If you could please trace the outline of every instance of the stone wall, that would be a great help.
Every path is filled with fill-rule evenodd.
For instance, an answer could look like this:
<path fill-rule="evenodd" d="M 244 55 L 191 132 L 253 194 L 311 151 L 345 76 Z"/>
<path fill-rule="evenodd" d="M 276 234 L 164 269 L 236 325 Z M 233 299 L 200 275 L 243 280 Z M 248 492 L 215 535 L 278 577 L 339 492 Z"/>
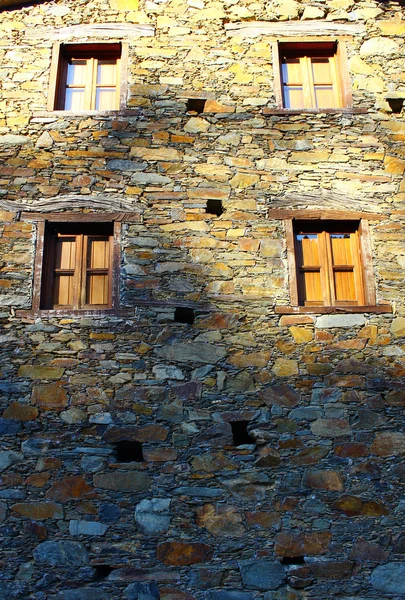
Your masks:
<path fill-rule="evenodd" d="M 405 124 L 403 112 L 392 112 L 392 101 L 404 95 L 405 23 L 400 3 L 339 0 L 311 2 L 185 1 L 72 0 L 9 8 L 0 14 L 1 109 L 0 130 L 1 310 L 0 417 L 0 509 L 1 563 L 0 598 L 78 600 L 156 599 L 169 600 L 354 600 L 395 599 L 405 597 L 404 572 L 403 495 L 405 336 L 404 150 Z M 274 307 L 290 303 L 284 220 L 269 219 L 268 210 L 281 208 L 376 212 L 383 218 L 370 221 L 374 276 L 378 304 L 392 306 L 392 313 L 279 315 Z M 131 213 L 131 219 L 123 220 L 120 283 L 121 313 L 116 315 L 40 315 L 30 312 L 38 219 L 28 212 Z M 345 38 L 355 110 L 349 112 L 286 114 L 276 110 L 271 41 L 309 36 L 318 39 Z M 129 43 L 128 108 L 120 113 L 77 115 L 46 111 L 53 42 L 101 41 Z M 190 99 L 207 99 L 203 113 L 188 112 Z M 207 213 L 207 200 L 222 201 L 223 215 Z M 184 321 L 184 309 L 192 310 L 193 324 Z"/>

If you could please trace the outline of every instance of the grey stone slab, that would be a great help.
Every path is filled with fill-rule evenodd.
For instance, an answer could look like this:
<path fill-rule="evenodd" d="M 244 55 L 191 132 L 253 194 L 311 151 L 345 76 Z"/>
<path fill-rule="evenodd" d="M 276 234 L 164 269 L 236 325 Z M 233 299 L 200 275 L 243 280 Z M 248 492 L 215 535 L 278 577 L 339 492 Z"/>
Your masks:
<path fill-rule="evenodd" d="M 48 564 L 53 566 L 62 567 L 66 566 L 69 567 L 86 565 L 88 561 L 88 554 L 82 543 L 65 540 L 61 541 L 46 541 L 38 545 L 33 551 L 33 555 L 36 562 Z"/>
<path fill-rule="evenodd" d="M 166 176 L 153 173 L 139 173 L 135 173 L 131 178 L 131 181 L 136 183 L 148 185 L 156 185 L 154 184 L 163 185 L 172 183 L 172 179 Z"/>
<path fill-rule="evenodd" d="M 96 521 L 74 520 L 70 520 L 69 527 L 69 531 L 71 535 L 103 536 L 107 532 L 108 526 L 102 523 Z"/>
<path fill-rule="evenodd" d="M 315 328 L 321 329 L 330 328 L 348 328 L 362 326 L 366 325 L 366 320 L 364 315 L 358 314 L 341 314 L 336 315 L 322 315 L 316 318 Z"/>
<path fill-rule="evenodd" d="M 21 447 L 22 451 L 25 456 L 40 456 L 46 453 L 50 444 L 50 440 L 43 438 L 31 438 L 22 443 Z"/>
<path fill-rule="evenodd" d="M 117 472 L 98 474 L 94 475 L 94 485 L 99 488 L 124 492 L 138 492 L 147 490 L 151 484 L 151 479 L 147 474 L 134 471 L 128 472 Z"/>
<path fill-rule="evenodd" d="M 246 587 L 265 591 L 277 589 L 285 580 L 286 576 L 284 568 L 280 562 L 267 559 L 252 559 L 254 560 L 238 561 L 243 582 Z"/>
<path fill-rule="evenodd" d="M 170 346 L 163 347 L 156 350 L 156 354 L 160 357 L 178 362 L 188 362 L 215 363 L 225 357 L 226 353 L 226 349 L 221 347 L 206 343 L 176 343 Z"/>
<path fill-rule="evenodd" d="M 108 170 L 125 171 L 132 171 L 130 172 L 139 171 L 144 171 L 147 167 L 147 163 L 143 162 L 138 162 L 129 160 L 113 159 L 108 161 L 106 167 Z"/>
<path fill-rule="evenodd" d="M 0 418 L 0 436 L 7 436 L 14 435 L 20 432 L 22 428 L 22 426 L 20 422 L 16 420 Z"/>
<path fill-rule="evenodd" d="M 377 567 L 371 574 L 371 583 L 374 588 L 375 589 L 384 593 L 388 593 L 398 595 L 405 596 L 405 562 L 392 562 Z"/>
<path fill-rule="evenodd" d="M 154 498 L 152 499 L 143 499 L 135 508 L 135 521 L 139 528 L 146 534 L 155 535 L 162 533 L 168 530 L 171 521 L 170 508 L 171 498 Z"/>
<path fill-rule="evenodd" d="M 12 465 L 20 463 L 24 460 L 24 456 L 22 454 L 12 451 L 4 451 L 0 453 L 0 472 L 3 471 Z"/>
<path fill-rule="evenodd" d="M 125 598 L 129 600 L 159 600 L 160 596 L 159 589 L 155 582 L 136 582 L 131 584 L 125 589 L 124 594 Z"/>

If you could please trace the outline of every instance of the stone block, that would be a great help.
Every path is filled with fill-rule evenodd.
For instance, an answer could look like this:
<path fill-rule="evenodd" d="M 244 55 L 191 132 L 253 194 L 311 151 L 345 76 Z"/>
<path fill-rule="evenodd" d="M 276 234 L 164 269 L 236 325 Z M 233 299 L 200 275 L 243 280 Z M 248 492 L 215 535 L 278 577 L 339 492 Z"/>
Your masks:
<path fill-rule="evenodd" d="M 286 576 L 284 568 L 280 562 L 262 558 L 243 561 L 239 561 L 239 566 L 243 583 L 246 587 L 264 591 L 278 589 L 281 584 L 285 582 Z"/>
<path fill-rule="evenodd" d="M 364 326 L 366 322 L 365 317 L 359 314 L 347 314 L 343 315 L 322 315 L 316 318 L 315 326 L 317 329 L 334 328 L 348 328 L 360 326 Z"/>
<path fill-rule="evenodd" d="M 102 536 L 107 532 L 108 526 L 102 523 L 94 521 L 74 520 L 70 520 L 69 525 L 69 533 L 73 536 L 77 535 L 92 536 Z"/>
<path fill-rule="evenodd" d="M 302 532 L 285 531 L 279 533 L 276 538 L 275 549 L 276 556 L 291 557 L 297 557 L 307 555 L 322 555 L 328 553 L 332 537 L 331 533 L 327 531 L 322 531 L 306 533 Z"/>
<path fill-rule="evenodd" d="M 344 487 L 342 479 L 339 473 L 333 470 L 319 470 L 315 471 L 311 471 L 307 472 L 304 478 L 304 484 L 312 489 L 332 491 L 342 491 Z"/>
<path fill-rule="evenodd" d="M 96 474 L 93 479 L 95 488 L 100 488 L 108 490 L 113 490 L 123 492 L 139 492 L 148 490 L 151 484 L 151 479 L 147 474 L 136 471 L 131 471 L 129 472 L 116 472 Z"/>
<path fill-rule="evenodd" d="M 28 502 L 26 503 L 21 503 L 12 505 L 10 509 L 21 515 L 21 516 L 36 520 L 44 520 L 52 518 L 62 519 L 64 515 L 62 505 L 52 502 Z"/>
<path fill-rule="evenodd" d="M 0 451 L 0 472 L 5 470 L 9 467 L 13 465 L 21 463 L 24 459 L 24 455 L 13 451 Z"/>
<path fill-rule="evenodd" d="M 78 542 L 63 540 L 61 541 L 46 541 L 38 545 L 33 551 L 34 560 L 40 564 L 45 564 L 56 567 L 70 567 L 83 566 L 88 564 L 88 555 L 86 550 L 83 545 Z"/>
<path fill-rule="evenodd" d="M 168 498 L 153 498 L 149 500 L 145 499 L 136 505 L 135 510 L 135 521 L 140 530 L 149 535 L 158 535 L 167 531 L 170 526 L 171 519 L 170 508 L 171 500 Z"/>
<path fill-rule="evenodd" d="M 405 562 L 390 562 L 386 564 L 381 565 L 374 569 L 371 575 L 371 584 L 373 588 L 385 594 L 405 595 Z"/>
<path fill-rule="evenodd" d="M 242 522 L 242 516 L 237 507 L 221 504 L 207 504 L 197 509 L 196 524 L 200 527 L 206 528 L 208 532 L 215 536 L 226 537 L 242 537 L 245 533 L 245 528 Z"/>
<path fill-rule="evenodd" d="M 68 397 L 66 391 L 59 382 L 55 383 L 37 385 L 33 387 L 32 396 L 32 402 L 41 409 L 45 411 L 60 411 L 68 405 Z"/>
<path fill-rule="evenodd" d="M 63 376 L 65 369 L 58 367 L 46 366 L 26 365 L 22 365 L 19 369 L 18 376 L 22 377 L 26 377 L 32 379 L 46 379 L 55 380 L 59 379 Z"/>
<path fill-rule="evenodd" d="M 55 482 L 53 486 L 48 491 L 46 494 L 46 498 L 57 500 L 64 502 L 68 500 L 81 498 L 85 495 L 92 491 L 92 487 L 88 485 L 82 475 L 70 475 L 72 476 L 67 476 Z"/>
<path fill-rule="evenodd" d="M 157 558 L 168 566 L 184 566 L 207 562 L 211 560 L 213 551 L 212 547 L 206 544 L 188 542 L 164 542 L 157 545 Z"/>

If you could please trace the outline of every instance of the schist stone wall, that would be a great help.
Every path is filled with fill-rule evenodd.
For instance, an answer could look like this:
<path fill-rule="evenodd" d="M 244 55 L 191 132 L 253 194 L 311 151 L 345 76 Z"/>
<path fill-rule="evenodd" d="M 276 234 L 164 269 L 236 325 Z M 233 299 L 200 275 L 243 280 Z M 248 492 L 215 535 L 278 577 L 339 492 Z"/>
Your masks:
<path fill-rule="evenodd" d="M 375 600 L 405 598 L 404 474 L 405 338 L 404 284 L 405 276 L 405 117 L 401 110 L 405 89 L 405 20 L 401 3 L 352 0 L 279 1 L 137 0 L 63 0 L 6 8 L 0 13 L 0 213 L 1 223 L 0 472 L 1 599 L 72 600 L 332 600 Z M 380 215 L 369 221 L 376 303 L 391 312 L 279 314 L 275 306 L 290 306 L 285 221 L 269 217 L 269 209 L 342 211 Z M 114 213 L 122 222 L 119 278 L 121 310 L 114 315 L 84 313 L 51 315 L 33 311 L 33 277 L 40 213 Z M 354 111 L 289 113 L 277 112 L 271 42 L 301 39 L 345 41 Z M 128 45 L 126 110 L 78 115 L 47 110 L 53 43 L 120 42 Z M 220 217 L 206 208 L 212 199 L 222 202 Z"/>

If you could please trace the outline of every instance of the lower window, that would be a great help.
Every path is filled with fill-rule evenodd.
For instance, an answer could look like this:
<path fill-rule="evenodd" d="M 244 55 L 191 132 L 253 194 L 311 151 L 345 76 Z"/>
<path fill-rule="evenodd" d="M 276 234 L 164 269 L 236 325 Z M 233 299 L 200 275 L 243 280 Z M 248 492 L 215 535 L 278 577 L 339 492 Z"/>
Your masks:
<path fill-rule="evenodd" d="M 47 223 L 45 229 L 40 309 L 104 309 L 112 307 L 113 239 L 113 223 L 80 223 Z"/>
<path fill-rule="evenodd" d="M 362 306 L 366 304 L 364 265 L 360 241 L 359 222 L 354 221 L 324 222 L 296 221 L 293 228 L 298 300 L 298 304 L 302 306 Z"/>

